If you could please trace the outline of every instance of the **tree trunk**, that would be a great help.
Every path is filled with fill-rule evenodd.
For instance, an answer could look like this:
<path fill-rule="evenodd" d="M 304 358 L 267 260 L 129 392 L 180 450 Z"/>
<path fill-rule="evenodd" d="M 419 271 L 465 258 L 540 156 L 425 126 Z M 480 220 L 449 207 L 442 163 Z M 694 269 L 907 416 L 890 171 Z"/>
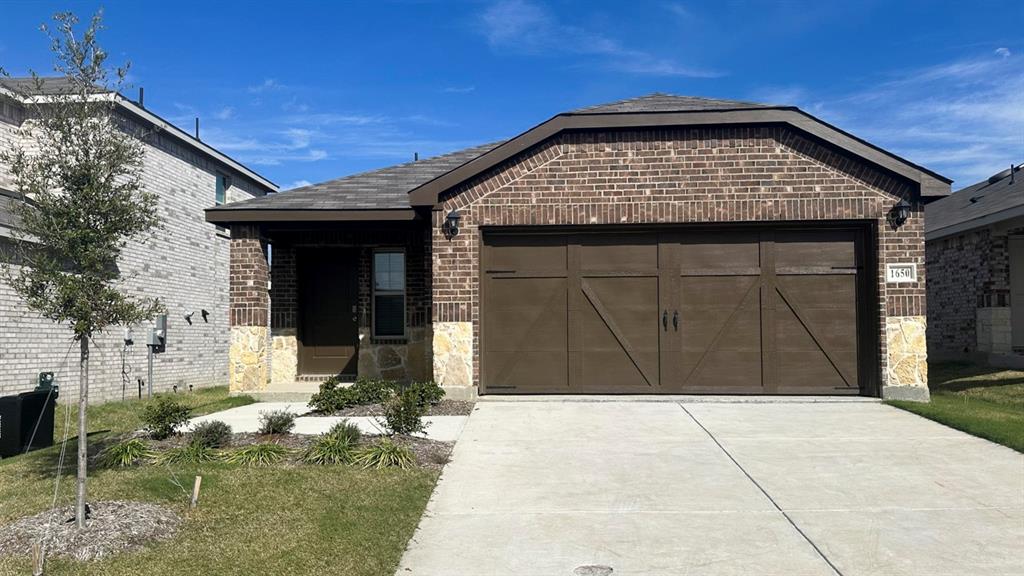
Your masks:
<path fill-rule="evenodd" d="M 80 380 L 79 403 L 78 442 L 78 464 L 76 510 L 75 514 L 77 527 L 82 530 L 86 525 L 86 484 L 88 459 L 87 455 L 86 416 L 86 411 L 88 403 L 88 383 L 89 349 L 88 336 L 83 335 L 80 340 Z"/>

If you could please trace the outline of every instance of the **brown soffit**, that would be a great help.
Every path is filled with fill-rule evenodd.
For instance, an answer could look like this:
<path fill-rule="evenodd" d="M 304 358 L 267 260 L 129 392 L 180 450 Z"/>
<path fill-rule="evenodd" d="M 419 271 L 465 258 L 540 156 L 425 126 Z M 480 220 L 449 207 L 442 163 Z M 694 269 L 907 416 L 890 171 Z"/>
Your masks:
<path fill-rule="evenodd" d="M 419 186 L 410 191 L 410 205 L 436 207 L 440 194 L 563 131 L 652 127 L 744 125 L 755 124 L 788 124 L 826 143 L 853 154 L 918 185 L 921 198 L 938 197 L 949 195 L 951 180 L 899 157 L 793 107 L 757 108 L 720 111 L 619 113 L 572 113 L 558 115 L 455 169 Z"/>
<path fill-rule="evenodd" d="M 205 218 L 207 222 L 218 224 L 228 224 L 238 222 L 318 222 L 361 221 L 409 221 L 421 219 L 419 215 L 412 209 L 378 210 L 308 210 L 226 209 L 210 208 L 205 211 Z"/>

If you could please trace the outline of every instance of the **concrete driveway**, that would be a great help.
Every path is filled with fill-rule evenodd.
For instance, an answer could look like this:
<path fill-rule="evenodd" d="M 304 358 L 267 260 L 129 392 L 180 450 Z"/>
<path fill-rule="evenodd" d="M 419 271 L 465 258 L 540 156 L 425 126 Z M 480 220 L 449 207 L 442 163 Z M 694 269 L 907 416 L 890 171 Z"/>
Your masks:
<path fill-rule="evenodd" d="M 1024 575 L 1024 455 L 875 402 L 818 403 L 597 402 L 571 401 L 481 401 L 466 425 L 397 574 L 427 576 L 722 575 Z"/>

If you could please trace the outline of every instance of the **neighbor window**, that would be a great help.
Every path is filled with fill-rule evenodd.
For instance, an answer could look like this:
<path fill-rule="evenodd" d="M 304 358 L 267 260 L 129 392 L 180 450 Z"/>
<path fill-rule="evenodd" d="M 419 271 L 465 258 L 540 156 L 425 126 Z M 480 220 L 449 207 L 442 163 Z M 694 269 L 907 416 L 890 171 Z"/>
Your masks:
<path fill-rule="evenodd" d="M 404 337 L 405 331 L 405 252 L 391 250 L 374 252 L 373 269 L 373 331 L 375 336 L 384 337 Z"/>
<path fill-rule="evenodd" d="M 218 173 L 216 175 L 216 184 L 215 201 L 216 205 L 220 205 L 226 203 L 227 178 L 224 174 Z"/>

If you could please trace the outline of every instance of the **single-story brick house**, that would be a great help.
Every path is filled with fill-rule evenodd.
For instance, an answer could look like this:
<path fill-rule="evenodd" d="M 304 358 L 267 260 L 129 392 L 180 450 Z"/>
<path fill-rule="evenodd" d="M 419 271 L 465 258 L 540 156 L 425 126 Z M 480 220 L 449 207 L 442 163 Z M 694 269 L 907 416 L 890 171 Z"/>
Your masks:
<path fill-rule="evenodd" d="M 876 147 L 792 107 L 656 94 L 559 114 L 512 139 L 207 210 L 207 221 L 231 228 L 231 387 L 238 392 L 281 390 L 333 374 L 436 380 L 452 394 L 585 393 L 844 394 L 927 400 L 923 204 L 949 193 L 950 180 Z"/>
<path fill-rule="evenodd" d="M 1016 165 L 926 206 L 926 265 L 928 277 L 929 354 L 939 359 L 981 361 L 994 365 L 1024 368 L 1024 306 L 1016 305 L 1024 302 L 1024 173 L 1021 165 Z"/>
<path fill-rule="evenodd" d="M 107 94 L 116 104 L 116 118 L 125 129 L 140 136 L 145 149 L 141 178 L 144 188 L 158 196 L 156 209 L 164 225 L 161 229 L 126 246 L 118 263 L 125 289 L 136 295 L 161 298 L 168 315 L 168 339 L 166 351 L 155 358 L 153 386 L 156 391 L 227 384 L 228 374 L 228 302 L 229 230 L 206 224 L 203 210 L 211 205 L 264 196 L 277 190 L 274 183 L 193 135 L 176 127 L 139 102 L 114 93 Z M 63 402 L 78 398 L 77 344 L 72 348 L 70 328 L 57 324 L 28 308 L 6 280 L 0 277 L 0 397 L 34 389 L 39 383 L 39 372 L 55 372 Z M 125 346 L 123 329 L 114 327 L 94 336 L 90 364 L 90 401 L 105 401 L 138 394 L 138 378 L 146 378 L 146 336 L 153 325 L 152 321 L 134 327 L 134 345 Z M 40 85 L 32 78 L 0 78 L 0 150 L 32 146 L 31 135 L 23 128 L 31 122 L 31 110 L 27 102 L 70 92 L 65 78 L 45 78 Z M 24 200 L 16 187 L 10 167 L 0 160 L 0 263 L 18 265 L 12 247 L 19 225 L 14 206 Z"/>

